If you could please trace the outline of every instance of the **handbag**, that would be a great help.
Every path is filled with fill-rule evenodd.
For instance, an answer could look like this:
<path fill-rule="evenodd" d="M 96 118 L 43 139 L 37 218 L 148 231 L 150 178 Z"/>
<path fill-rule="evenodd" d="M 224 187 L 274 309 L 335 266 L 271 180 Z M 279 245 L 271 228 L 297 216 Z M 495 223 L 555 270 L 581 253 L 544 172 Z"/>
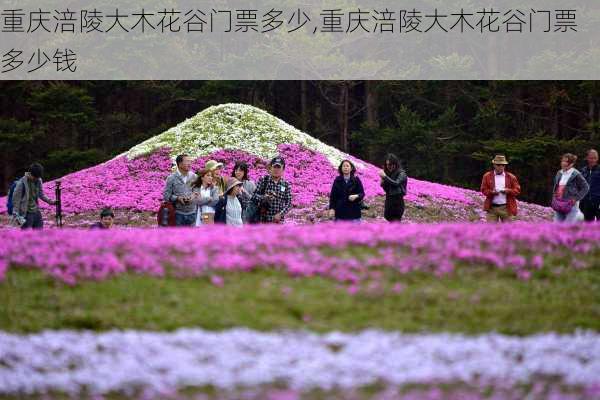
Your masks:
<path fill-rule="evenodd" d="M 570 200 L 564 199 L 560 199 L 556 197 L 554 197 L 551 204 L 551 208 L 555 211 L 562 214 L 568 214 L 572 209 L 573 205 Z"/>

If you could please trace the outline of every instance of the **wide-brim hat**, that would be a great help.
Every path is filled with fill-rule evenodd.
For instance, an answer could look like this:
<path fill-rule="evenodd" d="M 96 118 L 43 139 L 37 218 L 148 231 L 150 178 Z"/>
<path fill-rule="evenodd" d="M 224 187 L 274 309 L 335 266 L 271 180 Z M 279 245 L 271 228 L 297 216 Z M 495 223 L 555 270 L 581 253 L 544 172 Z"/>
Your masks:
<path fill-rule="evenodd" d="M 504 165 L 508 165 L 509 164 L 504 155 L 496 155 L 492 161 L 492 164 Z"/>
<path fill-rule="evenodd" d="M 205 169 L 212 171 L 220 167 L 222 167 L 225 165 L 215 160 L 208 160 L 205 165 Z"/>
<path fill-rule="evenodd" d="M 243 183 L 237 179 L 233 177 L 227 181 L 227 183 L 225 191 L 226 195 L 232 189 L 236 186 L 241 186 Z"/>

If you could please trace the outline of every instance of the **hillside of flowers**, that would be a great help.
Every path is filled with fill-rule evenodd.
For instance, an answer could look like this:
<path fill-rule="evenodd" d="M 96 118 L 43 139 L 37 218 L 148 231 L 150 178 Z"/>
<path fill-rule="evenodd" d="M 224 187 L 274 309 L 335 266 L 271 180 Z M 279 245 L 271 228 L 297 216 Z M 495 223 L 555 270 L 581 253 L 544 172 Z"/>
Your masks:
<path fill-rule="evenodd" d="M 194 168 L 201 168 L 208 159 L 216 159 L 226 164 L 225 174 L 229 175 L 235 161 L 244 160 L 251 166 L 250 178 L 257 179 L 265 173 L 268 160 L 275 154 L 281 154 L 287 161 L 285 176 L 292 184 L 294 209 L 290 221 L 302 222 L 313 219 L 325 207 L 323 198 L 327 196 L 341 160 L 347 158 L 355 162 L 361 179 L 365 187 L 367 202 L 376 205 L 383 194 L 379 185 L 378 168 L 328 146 L 264 111 L 251 106 L 238 104 L 226 104 L 209 108 L 174 127 L 134 147 L 127 152 L 105 163 L 61 177 L 63 189 L 63 211 L 69 216 L 83 214 L 95 215 L 98 210 L 106 206 L 135 213 L 153 213 L 159 205 L 166 176 L 173 170 L 175 155 L 186 152 L 195 158 Z M 440 220 L 480 220 L 483 215 L 479 209 L 482 201 L 480 194 L 469 190 L 409 178 L 407 199 L 409 207 L 449 210 L 436 218 Z M 521 216 L 525 220 L 546 220 L 550 214 L 547 208 L 523 203 Z M 45 182 L 44 190 L 53 198 L 54 182 Z M 6 213 L 6 198 L 0 198 L 0 213 Z M 51 216 L 52 208 L 43 203 L 42 207 L 47 217 Z M 142 225 L 151 223 L 152 218 L 148 217 Z"/>
<path fill-rule="evenodd" d="M 246 272 L 264 268 L 281 270 L 292 276 L 322 276 L 346 285 L 350 293 L 356 293 L 367 283 L 382 290 L 400 290 L 394 283 L 401 275 L 417 271 L 443 276 L 457 269 L 472 266 L 486 266 L 524 280 L 535 278 L 538 273 L 559 274 L 566 269 L 580 269 L 597 267 L 600 254 L 600 224 L 570 226 L 550 224 L 522 223 L 499 226 L 487 224 L 365 224 L 359 231 L 346 224 L 321 224 L 317 230 L 312 226 L 251 226 L 244 231 L 244 245 L 240 247 L 238 230 L 225 226 L 211 226 L 196 230 L 170 229 L 166 236 L 164 230 L 136 229 L 110 231 L 83 231 L 76 229 L 52 230 L 42 234 L 9 229 L 0 230 L 0 278 L 11 268 L 33 268 L 70 285 L 83 280 L 101 280 L 127 273 L 144 274 L 159 277 L 169 274 L 177 277 L 206 276 L 218 285 L 224 284 L 222 274 L 233 271 Z"/>

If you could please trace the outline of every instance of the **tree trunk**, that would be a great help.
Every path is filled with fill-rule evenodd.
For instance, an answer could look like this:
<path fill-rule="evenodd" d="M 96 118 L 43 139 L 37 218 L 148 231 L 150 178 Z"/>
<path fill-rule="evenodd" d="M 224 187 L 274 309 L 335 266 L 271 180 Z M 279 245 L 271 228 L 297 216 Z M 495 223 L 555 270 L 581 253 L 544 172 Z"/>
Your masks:
<path fill-rule="evenodd" d="M 342 82 L 340 89 L 340 108 L 339 106 L 340 114 L 340 146 L 343 152 L 348 152 L 348 118 L 349 108 L 348 85 L 346 82 Z"/>
<path fill-rule="evenodd" d="M 303 80 L 299 82 L 301 86 L 300 88 L 301 94 L 300 92 L 301 108 L 301 130 L 305 132 L 308 130 L 309 114 L 307 103 L 308 92 L 308 88 L 307 81 Z"/>
<path fill-rule="evenodd" d="M 368 127 L 374 128 L 378 127 L 377 98 L 377 91 L 376 93 L 377 83 L 374 81 L 366 81 L 365 86 L 365 99 L 366 123 Z"/>

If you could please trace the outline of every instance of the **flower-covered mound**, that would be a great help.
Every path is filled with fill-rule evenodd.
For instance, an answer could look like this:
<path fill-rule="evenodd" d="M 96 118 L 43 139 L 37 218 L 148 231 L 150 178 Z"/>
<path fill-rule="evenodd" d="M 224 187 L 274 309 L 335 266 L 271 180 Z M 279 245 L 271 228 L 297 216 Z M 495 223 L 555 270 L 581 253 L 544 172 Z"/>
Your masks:
<path fill-rule="evenodd" d="M 62 177 L 62 203 L 69 223 L 74 223 L 70 216 L 85 213 L 95 216 L 101 208 L 109 206 L 115 209 L 128 210 L 132 214 L 141 212 L 154 213 L 161 202 L 165 179 L 173 169 L 176 154 L 186 153 L 195 158 L 194 169 L 201 168 L 208 159 L 216 159 L 226 164 L 225 174 L 230 175 L 235 161 L 246 160 L 251 167 L 250 176 L 255 180 L 266 173 L 267 162 L 274 154 L 281 154 L 286 160 L 285 178 L 292 183 L 294 209 L 288 221 L 315 220 L 315 215 L 327 207 L 326 201 L 340 161 L 347 158 L 355 162 L 366 192 L 367 202 L 376 205 L 383 193 L 379 183 L 378 168 L 344 153 L 315 139 L 262 110 L 251 106 L 236 104 L 226 104 L 209 108 L 163 133 L 134 147 L 124 154 L 102 164 Z M 407 200 L 410 206 L 425 210 L 436 210 L 430 218 L 411 217 L 415 220 L 479 220 L 484 217 L 481 210 L 482 198 L 478 192 L 414 179 L 409 179 Z M 521 218 L 527 220 L 545 220 L 550 216 L 549 209 L 540 206 L 521 203 Z M 49 181 L 43 186 L 46 193 L 53 199 L 55 183 Z M 41 202 L 47 220 L 52 214 L 52 208 Z M 6 198 L 0 198 L 0 213 L 6 213 Z M 147 218 L 146 224 L 150 224 L 153 218 Z"/>
<path fill-rule="evenodd" d="M 160 277 L 169 274 L 176 276 L 212 276 L 220 272 L 275 268 L 294 276 L 321 276 L 350 285 L 349 291 L 354 294 L 366 280 L 375 285 L 393 284 L 394 276 L 418 271 L 442 276 L 462 267 L 485 266 L 527 280 L 537 275 L 558 274 L 566 268 L 579 269 L 597 267 L 600 254 L 600 224 L 572 225 L 529 223 L 510 224 L 362 224 L 358 230 L 356 225 L 347 223 L 293 226 L 263 225 L 240 228 L 215 225 L 198 229 L 184 228 L 164 230 L 148 229 L 133 229 L 108 231 L 71 229 L 42 231 L 0 230 L 0 279 L 8 268 L 34 268 L 71 285 L 81 280 L 101 280 L 124 273 L 137 273 Z"/>
<path fill-rule="evenodd" d="M 179 388 L 212 386 L 217 388 L 254 387 L 279 382 L 293 389 L 336 388 L 348 389 L 382 382 L 392 385 L 441 383 L 467 383 L 503 387 L 520 383 L 534 383 L 548 378 L 569 386 L 597 387 L 600 382 L 600 335 L 592 332 L 580 332 L 570 335 L 542 334 L 526 337 L 513 337 L 495 334 L 487 334 L 473 337 L 447 334 L 408 335 L 373 330 L 352 334 L 332 333 L 321 335 L 305 332 L 261 333 L 245 329 L 237 329 L 221 332 L 208 332 L 197 329 L 182 329 L 171 333 L 159 333 L 132 331 L 113 331 L 104 333 L 61 331 L 48 331 L 28 336 L 0 333 L 0 394 L 18 395 L 54 391 L 75 395 L 84 391 L 91 394 L 114 392 L 131 393 L 142 388 L 157 392 Z"/>

